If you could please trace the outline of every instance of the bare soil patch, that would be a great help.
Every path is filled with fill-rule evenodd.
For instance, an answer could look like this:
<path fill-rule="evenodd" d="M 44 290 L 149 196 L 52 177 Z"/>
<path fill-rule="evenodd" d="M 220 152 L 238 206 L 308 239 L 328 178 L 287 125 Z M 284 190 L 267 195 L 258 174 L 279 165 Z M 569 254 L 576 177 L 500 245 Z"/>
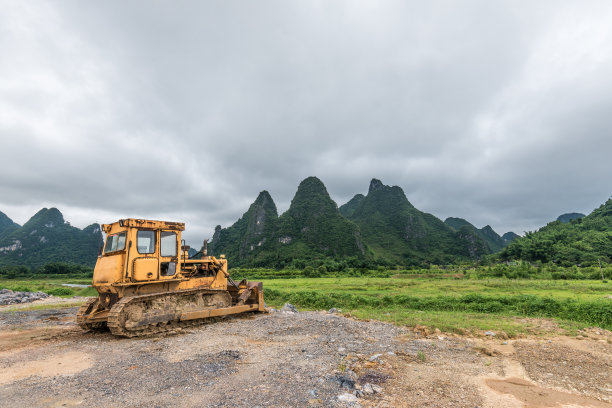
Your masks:
<path fill-rule="evenodd" d="M 525 408 L 529 408 L 573 406 L 577 406 L 601 408 L 609 407 L 610 405 L 595 399 L 579 395 L 562 392 L 550 389 L 545 389 L 525 380 L 518 378 L 510 378 L 501 380 L 491 379 L 486 380 L 486 385 L 498 392 L 505 394 L 510 394 L 524 404 Z"/>
<path fill-rule="evenodd" d="M 173 335 L 131 339 L 116 338 L 107 332 L 82 332 L 74 323 L 76 308 L 62 309 L 0 312 L 0 406 L 167 407 L 348 407 L 553 407 L 557 406 L 612 407 L 611 362 L 612 351 L 609 332 L 586 330 L 581 340 L 564 337 L 513 339 L 468 338 L 438 333 L 427 334 L 375 321 L 359 321 L 325 312 L 281 313 L 261 314 L 230 318 Z"/>
<path fill-rule="evenodd" d="M 519 341 L 513 344 L 516 351 L 516 358 L 525 369 L 531 379 L 543 385 L 580 392 L 579 393 L 612 402 L 612 344 L 596 342 L 596 341 L 575 340 L 571 342 L 566 341 L 555 342 Z"/>
<path fill-rule="evenodd" d="M 62 354 L 54 355 L 38 360 L 18 361 L 13 364 L 3 368 L 0 374 L 0 384 L 17 381 L 27 377 L 34 376 L 49 377 L 54 376 L 75 374 L 91 367 L 92 363 L 92 359 L 88 354 L 81 352 L 67 352 Z"/>

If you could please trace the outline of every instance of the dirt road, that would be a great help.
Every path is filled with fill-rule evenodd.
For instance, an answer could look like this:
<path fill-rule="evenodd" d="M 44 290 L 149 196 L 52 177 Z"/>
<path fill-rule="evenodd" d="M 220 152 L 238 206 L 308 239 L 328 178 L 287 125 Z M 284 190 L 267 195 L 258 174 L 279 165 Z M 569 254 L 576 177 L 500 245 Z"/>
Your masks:
<path fill-rule="evenodd" d="M 0 312 L 0 407 L 49 407 L 72 406 L 95 407 L 123 406 L 130 407 L 411 407 L 612 407 L 612 337 L 610 332 L 592 329 L 583 340 L 565 337 L 506 340 L 491 338 L 460 338 L 434 332 L 426 337 L 412 330 L 378 322 L 364 322 L 325 312 L 275 313 L 228 319 L 177 334 L 150 338 L 129 339 L 115 338 L 109 333 L 83 333 L 74 323 L 75 308 L 49 310 Z"/>

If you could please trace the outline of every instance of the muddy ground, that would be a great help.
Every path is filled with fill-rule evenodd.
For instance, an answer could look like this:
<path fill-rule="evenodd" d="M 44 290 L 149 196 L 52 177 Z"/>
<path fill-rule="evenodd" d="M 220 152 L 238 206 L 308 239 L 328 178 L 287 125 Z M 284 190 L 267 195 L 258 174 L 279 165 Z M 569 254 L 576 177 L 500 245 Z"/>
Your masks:
<path fill-rule="evenodd" d="M 449 336 L 443 333 L 423 333 L 423 329 L 401 328 L 386 323 L 358 321 L 328 312 L 274 313 L 231 318 L 172 335 L 133 339 L 116 338 L 108 332 L 83 332 L 75 324 L 76 308 L 69 308 L 8 312 L 0 307 L 0 407 L 49 407 L 72 406 L 95 407 L 383 407 L 612 407 L 612 333 L 597 329 L 588 329 L 579 337 L 538 337 L 510 340 L 493 337 L 473 338 Z"/>

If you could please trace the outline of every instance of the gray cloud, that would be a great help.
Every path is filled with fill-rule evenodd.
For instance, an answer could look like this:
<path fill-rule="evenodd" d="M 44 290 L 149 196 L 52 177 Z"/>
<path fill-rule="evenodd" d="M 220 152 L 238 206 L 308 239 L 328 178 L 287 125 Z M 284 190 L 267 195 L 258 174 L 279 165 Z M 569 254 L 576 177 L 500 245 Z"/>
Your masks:
<path fill-rule="evenodd" d="M 499 232 L 533 230 L 567 211 L 589 212 L 610 195 L 612 106 L 612 5 L 605 1 L 544 1 L 533 4 L 498 1 L 377 2 L 349 1 L 174 2 L 0 2 L 0 159 L 4 169 L 0 184 L 0 210 L 22 223 L 41 206 L 57 206 L 78 226 L 130 216 L 186 220 L 190 242 L 211 236 L 215 224 L 229 225 L 240 216 L 263 188 L 270 191 L 281 211 L 287 208 L 300 180 L 314 174 L 322 179 L 339 205 L 366 188 L 371 177 L 403 187 L 414 206 L 441 217 L 460 216 L 479 226 L 490 224 Z"/>

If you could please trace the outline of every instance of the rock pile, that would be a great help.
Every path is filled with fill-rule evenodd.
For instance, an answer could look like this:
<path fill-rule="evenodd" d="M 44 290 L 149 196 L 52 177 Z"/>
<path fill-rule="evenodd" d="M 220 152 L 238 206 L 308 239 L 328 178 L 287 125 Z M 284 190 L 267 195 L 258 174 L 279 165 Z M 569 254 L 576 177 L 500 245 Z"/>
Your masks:
<path fill-rule="evenodd" d="M 7 289 L 2 289 L 0 292 L 0 305 L 6 305 L 32 302 L 36 300 L 43 299 L 51 296 L 42 292 L 17 292 Z"/>
<path fill-rule="evenodd" d="M 284 313 L 298 313 L 298 309 L 293 305 L 289 303 L 285 303 L 285 305 L 281 308 L 281 312 Z"/>

